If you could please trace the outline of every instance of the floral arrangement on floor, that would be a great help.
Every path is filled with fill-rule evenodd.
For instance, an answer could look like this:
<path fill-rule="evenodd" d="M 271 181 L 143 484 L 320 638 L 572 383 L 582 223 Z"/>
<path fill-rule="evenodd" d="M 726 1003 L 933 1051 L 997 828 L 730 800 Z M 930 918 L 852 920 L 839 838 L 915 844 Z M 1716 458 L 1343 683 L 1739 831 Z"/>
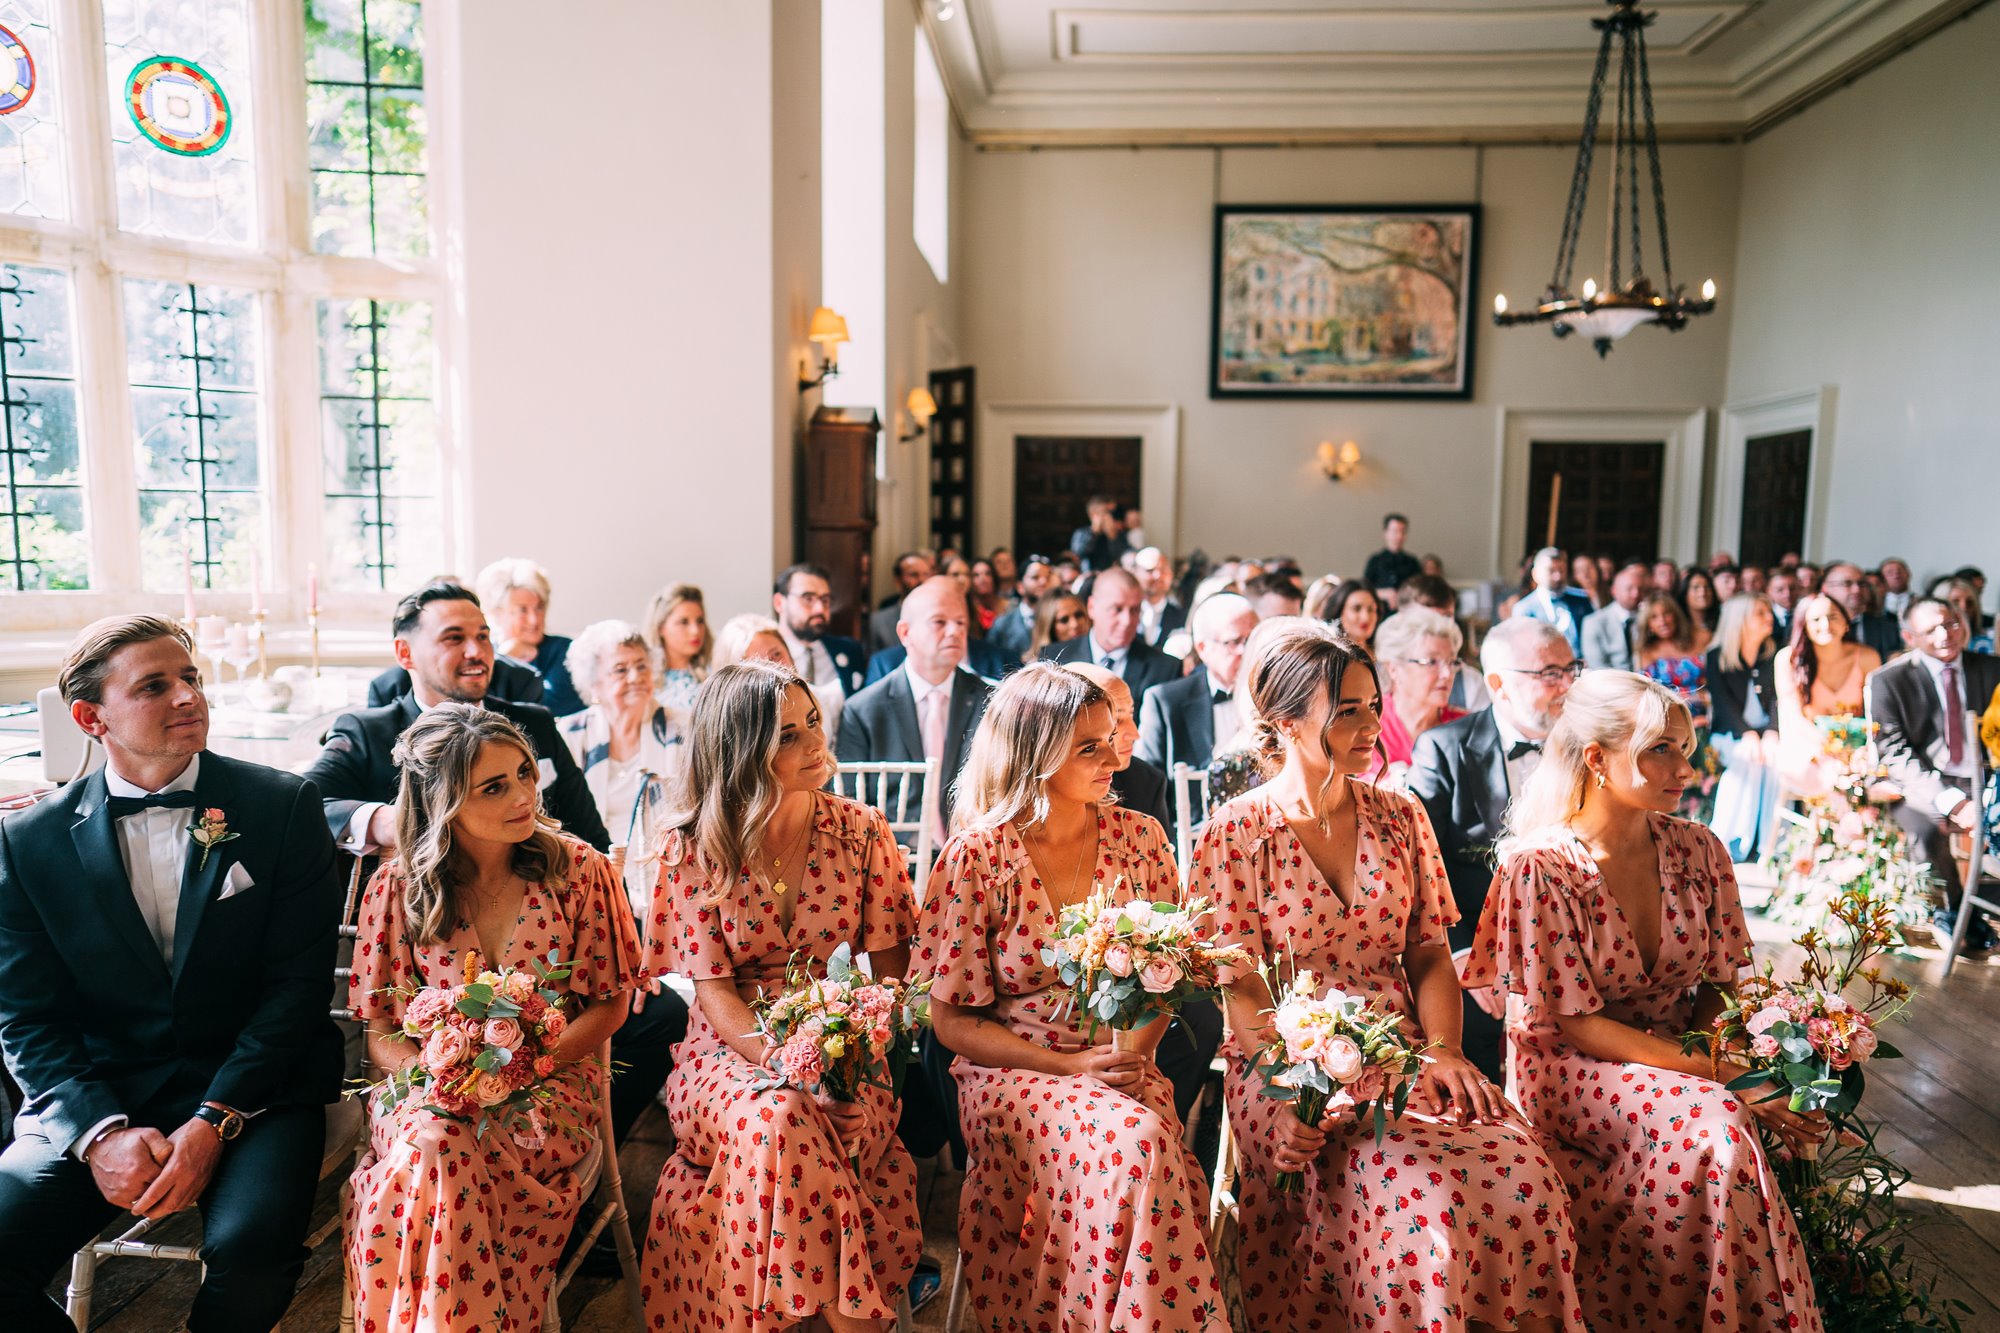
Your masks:
<path fill-rule="evenodd" d="M 350 1090 L 354 1094 L 382 1093 L 384 1108 L 395 1108 L 408 1096 L 423 1095 L 425 1109 L 442 1118 L 472 1124 L 479 1138 L 495 1128 L 510 1135 L 518 1145 L 531 1150 L 543 1146 L 551 1129 L 580 1134 L 580 1126 L 553 1123 L 545 1112 L 554 1095 L 546 1083 L 557 1072 L 556 1046 L 567 1025 L 566 992 L 558 989 L 573 969 L 552 952 L 546 960 L 532 959 L 533 971 L 485 969 L 476 949 L 465 955 L 462 985 L 390 991 L 406 1000 L 400 1037 L 418 1044 L 418 1058 L 387 1078 Z"/>
<path fill-rule="evenodd" d="M 1795 979 L 1779 981 L 1770 967 L 1739 985 L 1736 1002 L 1706 1030 L 1685 1035 L 1683 1048 L 1748 1065 L 1751 1071 L 1726 1085 L 1749 1099 L 1785 1098 L 1794 1112 L 1824 1112 L 1832 1132 L 1826 1144 L 1796 1156 L 1759 1128 L 1799 1228 L 1827 1333 L 1877 1333 L 1884 1328 L 1958 1330 L 1957 1314 L 1971 1312 L 1963 1303 L 1933 1294 L 1933 1274 L 1913 1256 L 1901 1238 L 1913 1223 L 1896 1211 L 1896 1194 L 1911 1177 L 1876 1145 L 1874 1126 L 1859 1114 L 1870 1062 L 1901 1057 L 1901 1053 L 1878 1034 L 1883 1023 L 1902 1018 L 1911 994 L 1908 984 L 1884 975 L 1877 963 L 1895 941 L 1894 924 L 1888 906 L 1856 890 L 1837 895 L 1829 910 L 1845 941 L 1837 944 L 1810 928 L 1795 941 L 1804 954 Z"/>
<path fill-rule="evenodd" d="M 1275 1037 L 1253 1056 L 1253 1066 L 1266 1082 L 1261 1095 L 1292 1104 L 1301 1122 L 1316 1126 L 1329 1109 L 1351 1106 L 1359 1120 L 1372 1117 L 1376 1143 L 1381 1144 L 1389 1115 L 1402 1116 L 1415 1080 L 1427 1060 L 1421 1048 L 1411 1048 L 1400 1037 L 1402 1014 L 1375 1009 L 1361 997 L 1333 989 L 1317 996 L 1318 980 L 1310 970 L 1300 970 L 1278 994 L 1271 1015 Z M 1283 1172 L 1273 1182 L 1278 1193 L 1296 1193 L 1303 1189 L 1303 1172 Z"/>
<path fill-rule="evenodd" d="M 1221 966 L 1248 964 L 1248 954 L 1239 946 L 1221 944 L 1202 929 L 1211 912 L 1204 899 L 1181 904 L 1124 899 L 1125 880 L 1121 877 L 1108 890 L 1102 887 L 1060 911 L 1054 943 L 1042 950 L 1044 962 L 1054 968 L 1066 993 L 1060 1013 L 1081 1011 L 1089 1016 L 1088 1034 L 1092 1039 L 1100 1022 L 1112 1028 L 1115 1046 L 1129 1048 L 1137 1032 L 1156 1020 L 1176 1013 L 1188 999 L 1219 992 Z"/>
<path fill-rule="evenodd" d="M 772 1081 L 839 1102 L 857 1102 L 864 1086 L 878 1086 L 900 1095 L 916 1029 L 928 1024 L 927 983 L 913 984 L 899 978 L 872 979 L 855 964 L 850 945 L 843 941 L 829 956 L 822 977 L 814 979 L 806 963 L 796 960 L 788 967 L 784 990 L 753 1002 L 759 1031 L 777 1052 Z"/>

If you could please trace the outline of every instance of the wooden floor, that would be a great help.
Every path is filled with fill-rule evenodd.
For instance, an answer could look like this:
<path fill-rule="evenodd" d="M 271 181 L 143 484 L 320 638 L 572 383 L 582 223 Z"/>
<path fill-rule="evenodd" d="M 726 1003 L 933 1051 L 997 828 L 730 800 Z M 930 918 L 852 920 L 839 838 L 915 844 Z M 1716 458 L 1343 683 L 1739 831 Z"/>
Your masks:
<path fill-rule="evenodd" d="M 1972 1305 L 1965 1333 L 2000 1333 L 2000 960 L 1961 962 L 1948 983 L 1939 984 L 1935 957 L 1918 954 L 1899 958 L 1889 970 L 1920 988 L 1908 1021 L 1889 1035 L 1907 1058 L 1877 1065 L 1863 1109 L 1887 1125 L 1881 1141 L 1914 1174 L 1907 1210 L 1920 1224 L 1911 1242 L 1938 1263 L 1942 1290 Z M 179 1328 L 198 1276 L 193 1265 L 117 1259 L 100 1268 L 93 1327 L 112 1333 L 159 1333 Z M 297 1298 L 281 1328 L 288 1333 L 327 1333 L 336 1326 L 341 1276 L 336 1240 L 314 1251 Z M 623 1293 L 615 1281 L 579 1279 L 561 1302 L 563 1326 L 578 1333 L 607 1333 L 631 1328 Z M 634 1216 L 645 1217 L 657 1172 L 670 1147 L 663 1115 L 649 1113 L 620 1156 Z M 926 1205 L 926 1249 L 951 1279 L 959 1176 L 951 1172 L 934 1181 L 928 1164 L 919 1167 L 919 1195 Z M 915 1318 L 918 1329 L 942 1329 L 946 1302 L 942 1295 Z M 163 1241 L 191 1241 L 196 1226 L 190 1216 L 163 1230 Z M 1782 950 L 1785 933 L 1757 921 L 1760 949 Z M 334 1203 L 332 1182 L 327 1182 L 314 1222 L 330 1217 Z M 1213 1160 L 1213 1124 L 1198 1137 L 1207 1160 Z"/>

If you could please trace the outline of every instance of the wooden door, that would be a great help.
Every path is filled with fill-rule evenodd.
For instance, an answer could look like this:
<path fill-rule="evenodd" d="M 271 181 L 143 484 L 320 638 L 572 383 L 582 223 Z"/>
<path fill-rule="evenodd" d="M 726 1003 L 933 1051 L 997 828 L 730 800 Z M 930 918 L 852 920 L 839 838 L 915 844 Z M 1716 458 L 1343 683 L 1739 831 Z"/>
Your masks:
<path fill-rule="evenodd" d="M 1087 524 L 1086 504 L 1094 494 L 1115 496 L 1121 508 L 1143 507 L 1140 484 L 1142 440 L 1138 437 L 1015 437 L 1015 521 L 1013 539 L 1017 559 L 1031 553 L 1053 555 L 1068 550 L 1071 533 Z"/>
<path fill-rule="evenodd" d="M 1619 561 L 1658 559 L 1665 442 L 1551 442 L 1531 442 L 1527 538 L 1524 558 L 1548 543 L 1551 498 L 1557 501 L 1554 544 L 1571 553 L 1608 554 Z M 1560 475 L 1559 498 L 1555 480 Z"/>
<path fill-rule="evenodd" d="M 1743 516 L 1736 555 L 1741 563 L 1774 567 L 1784 553 L 1803 553 L 1812 437 L 1810 428 L 1746 439 L 1743 484 Z"/>
<path fill-rule="evenodd" d="M 928 426 L 930 445 L 930 545 L 933 550 L 955 549 L 969 560 L 976 554 L 972 544 L 975 370 L 970 367 L 931 372 L 928 385 L 937 409 Z"/>

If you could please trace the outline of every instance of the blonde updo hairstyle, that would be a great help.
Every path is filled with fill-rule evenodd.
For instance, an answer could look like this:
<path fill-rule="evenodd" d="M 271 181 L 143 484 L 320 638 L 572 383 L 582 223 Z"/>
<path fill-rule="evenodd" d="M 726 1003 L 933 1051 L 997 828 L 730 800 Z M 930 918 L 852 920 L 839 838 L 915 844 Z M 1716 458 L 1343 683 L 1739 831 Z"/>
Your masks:
<path fill-rule="evenodd" d="M 954 826 L 960 830 L 987 830 L 1018 822 L 1034 827 L 1046 820 L 1049 810 L 1047 783 L 1069 758 L 1075 730 L 1084 711 L 1095 705 L 1109 706 L 1109 698 L 1097 684 L 1057 664 L 1032 663 L 1006 677 L 990 699 L 954 790 Z M 1116 797 L 1107 791 L 1101 803 L 1112 804 Z"/>
<path fill-rule="evenodd" d="M 393 761 L 401 773 L 395 820 L 404 886 L 404 912 L 417 946 L 434 946 L 446 941 L 458 920 L 470 918 L 469 904 L 460 901 L 473 872 L 453 843 L 452 824 L 473 786 L 475 765 L 486 745 L 496 743 L 514 747 L 534 769 L 537 759 L 531 740 L 507 717 L 473 704 L 447 702 L 425 711 L 403 733 L 394 746 Z M 511 851 L 510 866 L 514 873 L 529 883 L 561 882 L 570 874 L 571 852 L 559 835 L 560 826 L 537 802 L 535 830 Z"/>
<path fill-rule="evenodd" d="M 1299 617 L 1287 617 L 1261 623 L 1252 641 L 1259 651 L 1247 660 L 1245 680 L 1253 717 L 1248 720 L 1261 765 L 1268 775 L 1283 764 L 1285 745 L 1278 724 L 1304 721 L 1322 696 L 1331 702 L 1341 698 L 1343 682 L 1351 669 L 1363 671 L 1376 681 L 1379 696 L 1380 683 L 1374 659 L 1333 624 Z M 1340 775 L 1330 768 L 1314 799 L 1321 804 Z M 1321 740 L 1322 750 L 1331 754 L 1329 739 L 1333 724 L 1333 709 L 1329 706 Z M 1253 640 L 1275 626 L 1260 646 Z"/>
<path fill-rule="evenodd" d="M 1608 670 L 1586 671 L 1568 693 L 1561 715 L 1543 743 L 1539 765 L 1511 806 L 1499 854 L 1503 860 L 1513 848 L 1563 831 L 1581 808 L 1591 776 L 1584 756 L 1593 743 L 1608 753 L 1624 753 L 1635 762 L 1642 753 L 1665 737 L 1673 717 L 1685 721 L 1691 747 L 1694 733 L 1690 709 L 1674 692 L 1638 673 Z"/>

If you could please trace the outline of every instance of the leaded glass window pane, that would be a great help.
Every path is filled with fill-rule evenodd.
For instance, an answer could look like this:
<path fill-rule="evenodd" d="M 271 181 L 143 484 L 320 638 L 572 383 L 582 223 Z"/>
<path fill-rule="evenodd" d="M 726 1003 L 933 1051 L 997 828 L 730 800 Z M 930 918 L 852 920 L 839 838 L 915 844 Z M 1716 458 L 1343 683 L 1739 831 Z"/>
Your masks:
<path fill-rule="evenodd" d="M 0 108 L 7 108 L 0 116 L 0 212 L 17 216 L 62 219 L 68 216 L 67 186 L 60 126 L 61 100 L 65 94 L 54 27 L 55 0 L 0 0 L 0 23 L 12 36 L 0 33 Z"/>
<path fill-rule="evenodd" d="M 82 455 L 78 423 L 76 370 L 68 275 L 62 271 L 0 264 L 0 457 L 4 457 L 5 513 L 0 515 L 0 591 L 83 589 L 89 587 L 89 562 L 82 503 Z"/>
<path fill-rule="evenodd" d="M 443 562 L 442 487 L 434 409 L 434 374 L 430 307 L 427 303 L 359 300 L 320 304 L 323 458 L 327 568 L 334 587 L 373 590 L 400 589 L 438 571 Z"/>
<path fill-rule="evenodd" d="M 180 588 L 185 561 L 198 588 L 247 589 L 252 549 L 260 542 L 263 523 L 263 425 L 261 395 L 259 307 L 255 293 L 188 284 L 127 279 L 124 286 L 129 371 L 137 449 L 143 587 L 159 592 Z"/>
<path fill-rule="evenodd" d="M 422 7 L 418 0 L 305 0 L 308 129 L 314 250 L 323 253 L 414 258 L 428 253 L 427 122 L 423 84 Z"/>
<path fill-rule="evenodd" d="M 105 48 L 120 226 L 128 231 L 194 241 L 246 246 L 255 240 L 256 222 L 251 123 L 251 68 L 246 0 L 104 0 Z"/>

